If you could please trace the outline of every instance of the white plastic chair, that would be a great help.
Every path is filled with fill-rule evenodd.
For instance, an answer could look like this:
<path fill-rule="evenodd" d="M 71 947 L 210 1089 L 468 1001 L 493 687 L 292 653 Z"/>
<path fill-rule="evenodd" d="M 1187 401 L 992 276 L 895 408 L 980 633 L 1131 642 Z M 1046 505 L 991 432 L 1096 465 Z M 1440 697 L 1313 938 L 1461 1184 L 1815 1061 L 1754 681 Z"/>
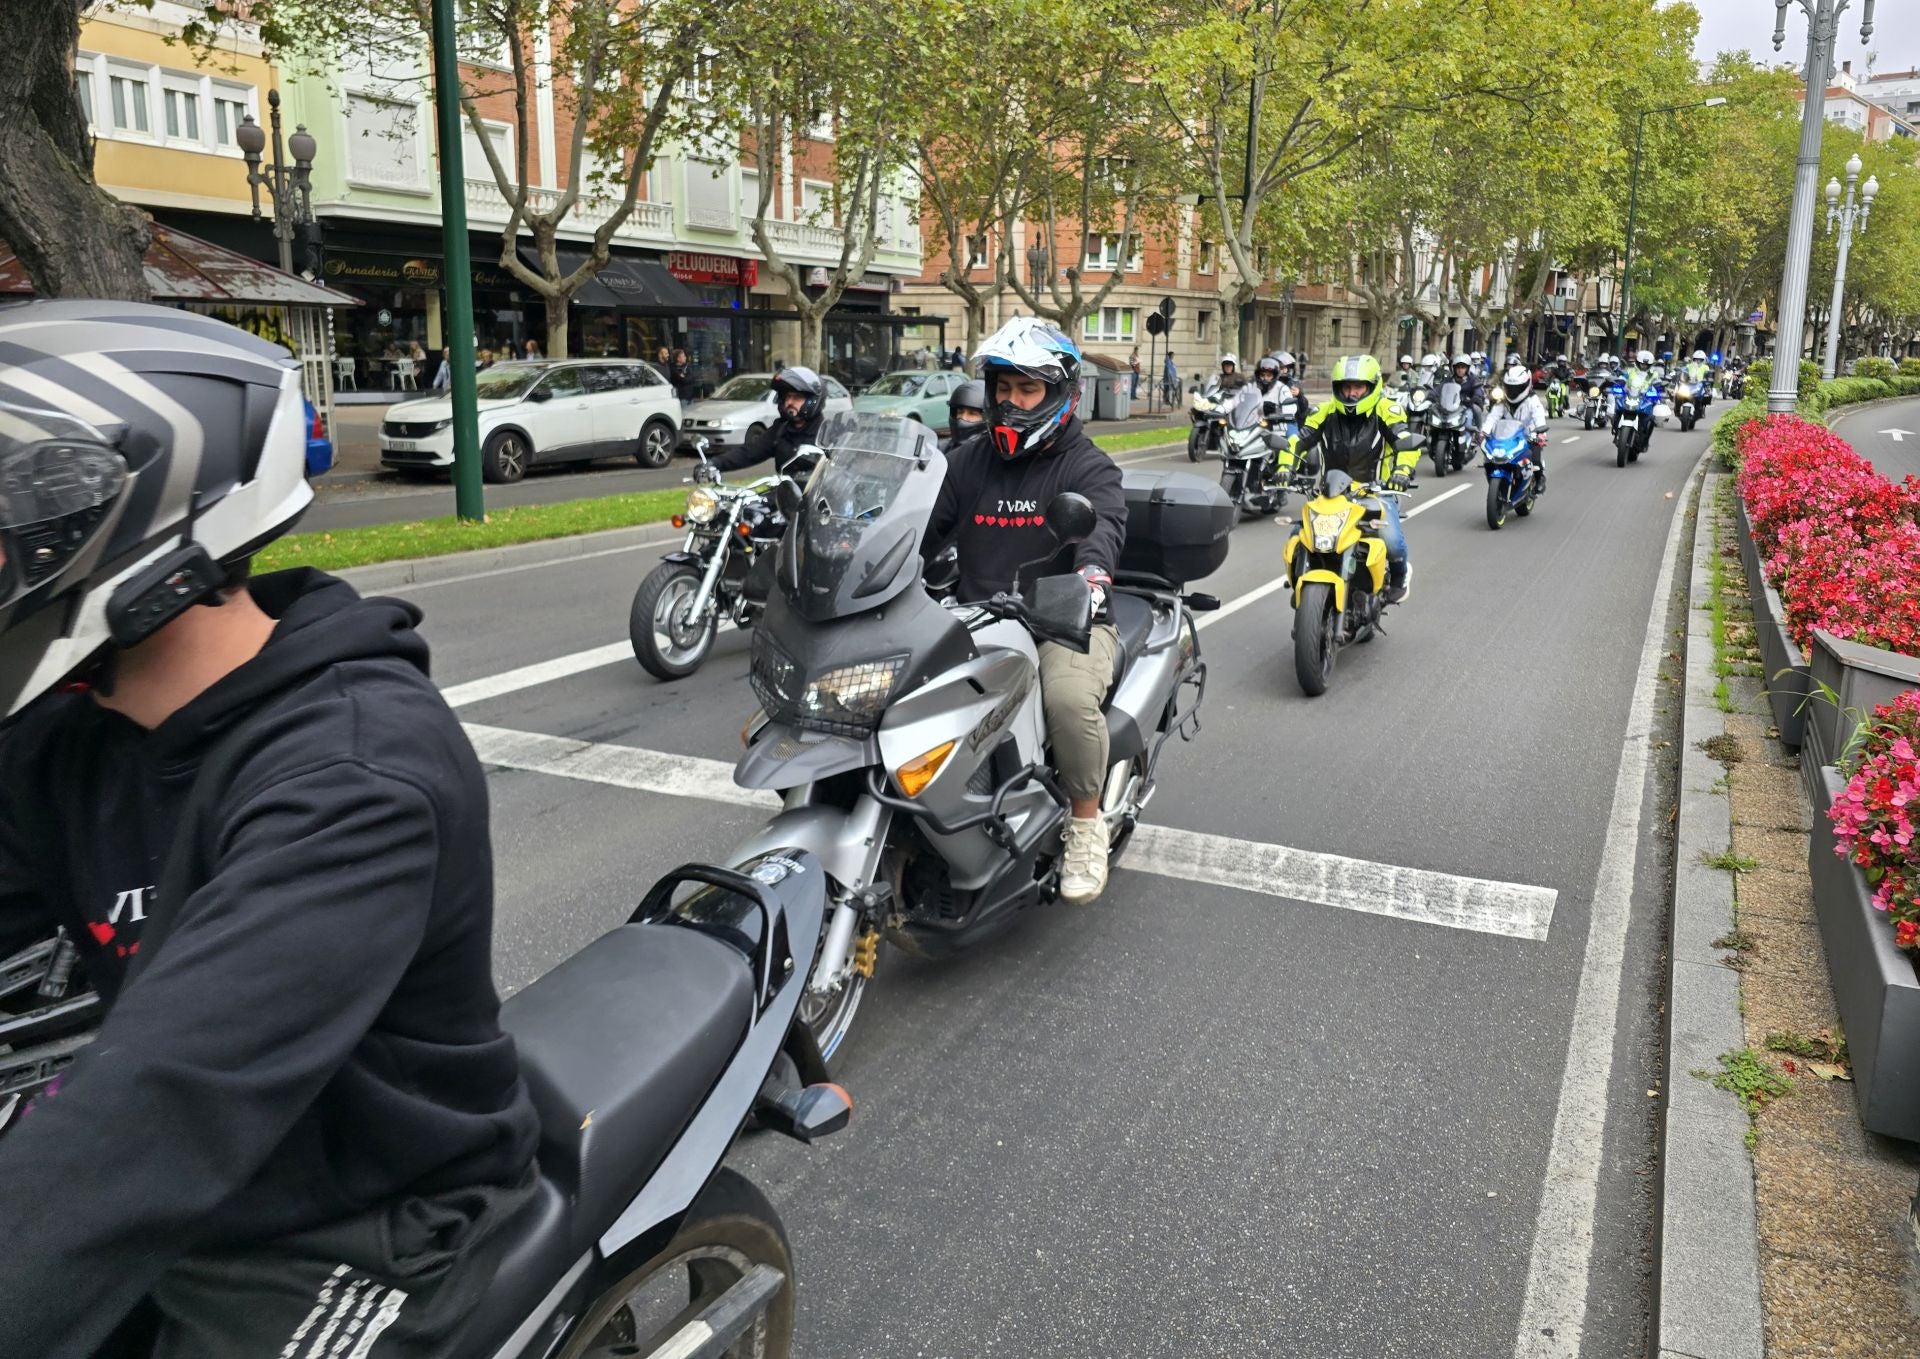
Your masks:
<path fill-rule="evenodd" d="M 337 356 L 335 360 L 336 378 L 336 385 L 342 389 L 351 388 L 357 391 L 357 369 L 356 360 L 349 356 Z"/>
<path fill-rule="evenodd" d="M 408 358 L 395 361 L 395 372 L 398 386 L 405 389 L 417 391 L 417 375 L 420 361 Z"/>

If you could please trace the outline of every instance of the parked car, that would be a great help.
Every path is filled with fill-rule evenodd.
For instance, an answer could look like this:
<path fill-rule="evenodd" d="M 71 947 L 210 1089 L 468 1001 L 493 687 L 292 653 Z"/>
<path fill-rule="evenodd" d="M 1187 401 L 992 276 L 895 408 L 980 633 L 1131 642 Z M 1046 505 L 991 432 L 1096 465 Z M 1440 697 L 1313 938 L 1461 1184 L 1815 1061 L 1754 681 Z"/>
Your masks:
<path fill-rule="evenodd" d="M 689 449 L 695 437 L 704 437 L 714 451 L 742 445 L 749 436 L 773 423 L 775 415 L 771 372 L 737 374 L 718 389 L 713 396 L 687 405 L 680 427 L 680 443 Z M 830 413 L 851 411 L 854 407 L 853 397 L 837 379 L 823 375 L 828 394 L 825 410 Z"/>
<path fill-rule="evenodd" d="M 918 421 L 944 433 L 949 423 L 948 398 L 956 386 L 969 380 L 965 372 L 914 370 L 888 372 L 853 400 L 854 410 L 880 414 L 897 415 Z"/>
<path fill-rule="evenodd" d="M 318 411 L 311 401 L 302 397 L 307 424 L 306 459 L 306 475 L 308 479 L 316 478 L 329 471 L 334 462 L 334 449 Z"/>
<path fill-rule="evenodd" d="M 662 468 L 670 461 L 679 433 L 680 410 L 671 385 L 654 366 L 637 360 L 591 359 L 499 363 L 475 375 L 482 471 L 487 482 L 518 482 L 532 465 L 631 456 L 641 467 Z M 380 429 L 382 466 L 411 470 L 450 468 L 453 462 L 452 405 L 444 394 L 391 406 Z"/>

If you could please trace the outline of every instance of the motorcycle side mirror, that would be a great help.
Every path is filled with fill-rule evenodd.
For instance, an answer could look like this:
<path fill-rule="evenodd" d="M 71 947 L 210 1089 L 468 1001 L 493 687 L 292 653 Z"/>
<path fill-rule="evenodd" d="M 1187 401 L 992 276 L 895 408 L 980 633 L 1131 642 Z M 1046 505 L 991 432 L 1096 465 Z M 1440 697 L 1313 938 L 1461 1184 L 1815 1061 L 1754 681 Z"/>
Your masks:
<path fill-rule="evenodd" d="M 957 588 L 959 581 L 959 559 L 957 546 L 949 543 L 930 559 L 923 572 L 923 581 L 928 590 L 936 595 L 947 593 Z"/>
<path fill-rule="evenodd" d="M 1025 611 L 1028 625 L 1038 635 L 1080 653 L 1088 652 L 1092 621 L 1092 593 L 1083 577 L 1076 573 L 1041 577 L 1033 582 Z"/>
<path fill-rule="evenodd" d="M 1047 526 L 1053 537 L 1064 545 L 1078 544 L 1089 537 L 1095 529 L 1097 518 L 1091 502 L 1084 496 L 1067 490 L 1055 496 L 1049 503 L 1046 510 Z"/>
<path fill-rule="evenodd" d="M 526 400 L 537 403 L 550 401 L 553 395 L 552 391 L 543 385 L 535 388 L 527 394 Z"/>

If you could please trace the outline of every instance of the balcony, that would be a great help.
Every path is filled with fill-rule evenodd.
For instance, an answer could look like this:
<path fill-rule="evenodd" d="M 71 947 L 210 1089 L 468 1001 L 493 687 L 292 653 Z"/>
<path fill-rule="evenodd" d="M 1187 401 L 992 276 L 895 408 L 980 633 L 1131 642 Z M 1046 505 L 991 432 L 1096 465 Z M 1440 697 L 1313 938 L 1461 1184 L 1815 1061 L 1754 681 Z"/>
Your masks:
<path fill-rule="evenodd" d="M 613 236 L 616 241 L 632 244 L 669 245 L 674 242 L 674 215 L 671 203 L 638 202 Z M 466 198 L 470 222 L 474 226 L 504 226 L 510 214 L 509 201 L 491 177 L 466 179 Z M 617 199 L 603 196 L 578 200 L 562 225 L 567 234 L 589 235 L 609 217 L 618 205 Z M 562 195 L 557 189 L 533 188 L 528 193 L 529 211 L 549 211 Z"/>

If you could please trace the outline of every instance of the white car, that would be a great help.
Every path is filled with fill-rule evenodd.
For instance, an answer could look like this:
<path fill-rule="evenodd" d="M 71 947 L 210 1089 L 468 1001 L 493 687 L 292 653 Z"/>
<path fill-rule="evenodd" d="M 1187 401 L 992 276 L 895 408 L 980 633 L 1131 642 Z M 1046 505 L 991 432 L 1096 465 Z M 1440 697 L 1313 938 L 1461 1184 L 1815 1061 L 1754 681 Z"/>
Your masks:
<path fill-rule="evenodd" d="M 772 385 L 775 376 L 770 372 L 737 374 L 720 387 L 711 397 L 688 404 L 681 425 L 680 443 L 689 448 L 696 437 L 706 438 L 713 452 L 742 445 L 752 434 L 773 424 L 776 414 Z M 851 412 L 854 398 L 834 377 L 822 376 L 827 392 L 825 413 Z"/>
<path fill-rule="evenodd" d="M 501 363 L 475 374 L 482 472 L 487 482 L 515 483 L 535 464 L 631 456 L 641 467 L 666 467 L 679 437 L 680 409 L 672 387 L 653 365 L 633 360 L 593 359 Z M 389 407 L 379 432 L 382 466 L 408 470 L 450 468 L 454 462 L 451 400 L 445 394 Z"/>

